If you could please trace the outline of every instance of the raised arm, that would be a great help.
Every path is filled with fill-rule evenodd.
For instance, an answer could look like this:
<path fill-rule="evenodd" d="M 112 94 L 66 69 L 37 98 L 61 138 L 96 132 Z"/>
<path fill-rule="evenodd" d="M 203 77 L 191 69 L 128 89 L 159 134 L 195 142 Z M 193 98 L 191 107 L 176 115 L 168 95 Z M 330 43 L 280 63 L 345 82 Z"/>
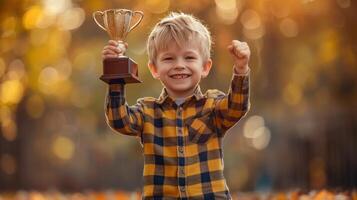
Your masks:
<path fill-rule="evenodd" d="M 105 107 L 105 113 L 107 124 L 113 129 L 118 132 L 126 135 L 139 136 L 141 135 L 143 123 L 143 105 L 139 102 L 132 106 L 128 106 L 128 105 L 125 99 L 125 95 L 124 84 L 109 84 L 108 92 L 106 96 Z M 107 45 L 103 48 L 102 55 L 102 59 L 114 58 L 124 54 L 126 48 L 118 48 L 118 42 L 113 40 L 109 40 Z M 129 46 L 125 42 L 125 47 Z"/>
<path fill-rule="evenodd" d="M 138 101 L 135 105 L 129 106 L 128 105 L 125 99 L 124 85 L 120 84 L 110 84 L 109 87 L 108 93 L 106 97 L 105 106 L 105 115 L 107 123 L 112 129 L 120 133 L 127 135 L 136 136 L 140 137 L 142 132 L 143 122 L 143 105 Z"/>
<path fill-rule="evenodd" d="M 239 121 L 248 111 L 250 106 L 249 97 L 249 83 L 250 69 L 248 66 L 250 55 L 250 50 L 247 43 L 233 40 L 231 45 L 228 46 L 228 49 L 234 60 L 233 75 L 231 83 L 227 95 L 223 95 L 219 97 L 216 103 L 215 108 L 215 122 L 218 129 L 218 135 L 223 136 L 226 131 Z"/>

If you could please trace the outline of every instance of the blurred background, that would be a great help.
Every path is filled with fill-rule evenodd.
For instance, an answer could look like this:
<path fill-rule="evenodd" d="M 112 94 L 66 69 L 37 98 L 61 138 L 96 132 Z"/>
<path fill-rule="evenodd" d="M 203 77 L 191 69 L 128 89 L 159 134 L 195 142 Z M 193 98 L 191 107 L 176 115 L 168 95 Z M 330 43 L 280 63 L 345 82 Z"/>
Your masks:
<path fill-rule="evenodd" d="M 251 111 L 238 125 L 231 129 L 224 141 L 225 174 L 230 191 L 282 191 L 294 189 L 312 190 L 325 188 L 352 189 L 357 185 L 357 38 L 357 3 L 350 0 L 183 0 L 111 0 L 105 1 L 89 0 L 0 0 L 0 187 L 0 191 L 38 190 L 82 191 L 87 189 L 100 190 L 114 189 L 132 192 L 141 190 L 143 162 L 142 150 L 139 141 L 134 138 L 114 133 L 105 123 L 104 110 L 104 101 L 107 85 L 98 79 L 102 73 L 101 51 L 110 37 L 93 22 L 92 15 L 94 11 L 112 8 L 124 8 L 143 11 L 145 16 L 141 24 L 127 36 L 129 47 L 127 54 L 139 64 L 139 75 L 144 83 L 127 85 L 127 101 L 132 105 L 138 97 L 149 96 L 157 97 L 161 91 L 162 85 L 152 78 L 147 68 L 146 39 L 154 24 L 171 11 L 180 11 L 193 14 L 204 22 L 212 33 L 214 42 L 212 58 L 215 66 L 208 77 L 202 81 L 202 90 L 216 88 L 226 92 L 232 72 L 232 61 L 226 48 L 232 39 L 247 41 L 251 49 Z"/>

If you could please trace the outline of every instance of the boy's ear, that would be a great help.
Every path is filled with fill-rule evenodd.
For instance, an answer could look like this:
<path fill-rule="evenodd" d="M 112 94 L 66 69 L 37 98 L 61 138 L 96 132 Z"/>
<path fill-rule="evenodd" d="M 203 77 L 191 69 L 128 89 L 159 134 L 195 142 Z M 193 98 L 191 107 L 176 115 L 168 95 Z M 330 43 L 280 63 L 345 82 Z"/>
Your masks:
<path fill-rule="evenodd" d="M 210 59 L 209 58 L 203 66 L 202 78 L 203 78 L 207 77 L 209 73 L 212 66 L 212 60 Z"/>
<path fill-rule="evenodd" d="M 153 78 L 158 79 L 159 79 L 159 75 L 157 71 L 157 67 L 151 62 L 149 62 L 148 65 L 148 67 L 153 77 Z"/>

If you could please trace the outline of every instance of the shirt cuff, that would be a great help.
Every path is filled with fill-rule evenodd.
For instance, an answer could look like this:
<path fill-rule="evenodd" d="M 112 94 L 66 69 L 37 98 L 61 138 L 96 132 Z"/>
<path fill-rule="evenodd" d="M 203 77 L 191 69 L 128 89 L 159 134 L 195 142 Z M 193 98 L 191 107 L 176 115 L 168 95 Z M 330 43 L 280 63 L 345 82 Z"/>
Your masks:
<path fill-rule="evenodd" d="M 110 84 L 109 87 L 109 95 L 112 96 L 124 96 L 124 85 L 122 84 Z"/>
<path fill-rule="evenodd" d="M 235 67 L 233 67 L 233 74 L 236 76 L 248 76 L 249 75 L 251 70 L 250 70 L 249 66 L 247 72 L 245 73 L 239 73 L 237 72 Z"/>

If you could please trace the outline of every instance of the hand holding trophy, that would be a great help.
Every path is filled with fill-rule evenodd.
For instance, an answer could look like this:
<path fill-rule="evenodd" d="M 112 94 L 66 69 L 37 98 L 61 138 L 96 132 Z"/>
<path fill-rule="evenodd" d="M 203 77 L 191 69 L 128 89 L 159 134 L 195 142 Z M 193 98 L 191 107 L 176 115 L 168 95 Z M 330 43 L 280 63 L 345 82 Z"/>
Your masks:
<path fill-rule="evenodd" d="M 143 16 L 143 12 L 139 11 L 133 11 L 125 9 L 110 9 L 103 11 L 97 11 L 93 13 L 93 17 L 97 25 L 108 33 L 111 39 L 116 41 L 119 43 L 118 48 L 121 49 L 121 52 L 125 52 L 126 47 L 125 46 L 124 41 L 128 33 L 136 27 L 137 27 L 142 20 Z M 99 78 L 108 84 L 113 83 L 139 83 L 141 82 L 138 77 L 138 68 L 136 63 L 130 58 L 122 54 L 121 54 L 116 58 L 107 58 L 103 60 L 103 75 Z M 132 17 L 136 15 L 140 16 L 135 24 L 131 26 Z"/>

